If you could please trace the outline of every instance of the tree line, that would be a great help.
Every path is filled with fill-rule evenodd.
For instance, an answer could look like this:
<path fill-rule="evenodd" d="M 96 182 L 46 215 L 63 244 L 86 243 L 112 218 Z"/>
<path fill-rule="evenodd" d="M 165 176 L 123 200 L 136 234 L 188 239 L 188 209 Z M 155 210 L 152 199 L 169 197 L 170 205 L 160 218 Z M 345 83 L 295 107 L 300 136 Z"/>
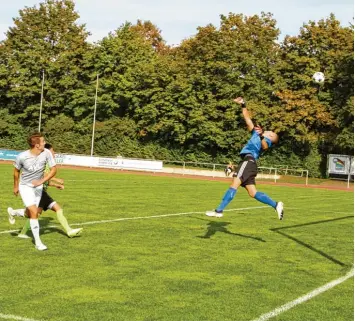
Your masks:
<path fill-rule="evenodd" d="M 36 6 L 21 9 L 6 33 L 6 38 L 0 42 L 0 148 L 27 149 L 25 137 L 38 128 L 43 76 L 45 80 L 43 91 L 42 131 L 60 153 L 90 154 L 97 75 L 99 79 L 97 99 L 94 154 L 107 156 L 120 155 L 127 157 L 226 163 L 237 160 L 239 151 L 248 138 L 240 108 L 231 101 L 236 96 L 244 96 L 255 121 L 267 129 L 276 131 L 280 136 L 279 146 L 264 156 L 262 165 L 284 164 L 309 169 L 312 176 L 322 176 L 325 172 L 326 155 L 330 153 L 353 154 L 354 127 L 354 29 L 352 24 L 344 28 L 333 14 L 319 21 L 310 21 L 302 26 L 298 36 L 287 36 L 279 42 L 280 31 L 271 13 L 249 16 L 237 13 L 220 16 L 220 26 L 208 25 L 199 27 L 196 34 L 173 47 L 166 45 L 158 27 L 149 21 L 125 22 L 97 43 L 90 43 L 87 39 L 90 34 L 84 24 L 79 24 L 74 2 L 70 0 L 46 0 Z M 317 71 L 323 72 L 326 78 L 323 84 L 313 82 L 312 75 Z"/>

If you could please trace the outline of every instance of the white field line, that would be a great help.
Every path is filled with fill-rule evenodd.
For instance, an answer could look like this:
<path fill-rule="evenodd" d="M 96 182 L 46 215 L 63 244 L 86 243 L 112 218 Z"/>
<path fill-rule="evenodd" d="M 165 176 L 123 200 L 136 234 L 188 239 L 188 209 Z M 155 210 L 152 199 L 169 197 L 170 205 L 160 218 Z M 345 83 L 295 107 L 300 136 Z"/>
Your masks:
<path fill-rule="evenodd" d="M 10 320 L 25 321 L 38 321 L 40 320 L 36 320 L 22 317 L 13 315 L 8 315 L 0 313 L 0 319 Z"/>
<path fill-rule="evenodd" d="M 17 230 L 10 230 L 0 231 L 0 234 L 2 234 L 15 233 L 13 232 L 18 233 L 19 231 L 19 229 L 15 229 Z"/>
<path fill-rule="evenodd" d="M 154 215 L 150 216 L 130 217 L 120 218 L 116 219 L 106 220 L 92 221 L 80 223 L 72 223 L 69 225 L 74 226 L 91 225 L 109 223 L 123 221 L 134 220 L 147 219 L 160 218 L 178 216 L 196 214 L 203 214 L 206 212 L 202 211 L 204 212 L 186 212 L 170 214 Z M 240 208 L 225 210 L 224 212 L 240 211 L 245 210 L 251 210 L 256 209 L 267 208 L 270 206 L 258 206 L 256 207 L 252 207 Z M 7 230 L 5 231 L 0 231 L 0 234 L 5 234 L 14 232 L 18 232 L 18 230 Z M 56 225 L 50 225 L 52 226 L 47 226 L 50 227 L 56 227 Z"/>
<path fill-rule="evenodd" d="M 307 301 L 316 296 L 342 283 L 348 279 L 354 276 L 354 269 L 352 268 L 346 275 L 330 282 L 310 292 L 309 293 L 274 310 L 261 316 L 253 321 L 265 321 L 282 313 L 294 307 L 295 306 Z M 146 219 L 177 216 L 196 214 L 200 214 L 205 212 L 184 212 L 182 213 L 168 214 L 148 216 L 144 217 L 130 217 L 110 220 L 92 221 L 88 222 L 71 224 L 72 225 L 88 225 L 108 223 L 120 221 L 133 220 Z M 0 318 L 11 320 L 26 321 L 39 321 L 35 320 L 11 315 L 0 314 Z M 265 208 L 269 206 L 261 206 L 257 207 L 240 208 L 225 210 L 227 212 Z M 18 230 L 9 230 L 7 231 L 1 231 L 0 234 L 2 234 L 14 232 L 18 232 Z M 351 212 L 335 212 L 340 213 L 348 214 Z M 288 208 L 291 209 L 299 209 L 297 208 Z M 55 227 L 54 225 L 49 227 Z M 320 212 L 325 212 L 321 211 L 317 210 Z"/>
<path fill-rule="evenodd" d="M 91 221 L 90 222 L 78 223 L 70 224 L 73 225 L 88 225 L 99 224 L 131 220 L 147 219 L 156 218 L 161 218 L 168 217 L 185 215 L 196 214 L 201 214 L 206 212 L 184 212 L 182 213 L 181 213 L 157 215 L 142 217 L 131 217 L 115 219 L 111 220 Z M 13 315 L 9 315 L 1 314 L 0 312 L 0 318 L 8 320 L 27 321 L 40 321 L 21 317 Z M 225 210 L 230 212 L 235 211 L 248 210 L 264 208 L 266 208 L 269 206 L 257 206 L 259 207 L 255 207 L 241 208 Z M 7 231 L 1 231 L 0 234 L 5 234 L 13 232 L 17 232 L 20 230 L 9 230 Z M 53 225 L 48 227 L 57 227 Z"/>
<path fill-rule="evenodd" d="M 300 297 L 295 300 L 285 304 L 279 307 L 268 313 L 262 315 L 257 319 L 252 320 L 254 321 L 265 321 L 278 315 L 300 304 L 305 302 L 322 293 L 342 283 L 348 279 L 354 276 L 354 268 L 352 268 L 347 274 L 320 287 L 310 292 L 305 295 Z"/>
<path fill-rule="evenodd" d="M 133 220 L 160 218 L 186 215 L 197 214 L 202 214 L 206 212 L 184 212 L 182 213 L 166 214 L 149 216 L 139 217 L 128 217 L 116 219 L 108 220 L 92 221 L 80 223 L 71 223 L 70 225 L 74 226 L 91 225 L 108 223 L 115 222 Z M 249 210 L 266 208 L 270 206 L 259 206 L 257 207 L 251 207 L 243 208 L 229 209 L 223 211 L 225 212 L 229 212 L 245 210 Z M 328 211 L 321 210 L 307 209 L 308 212 L 319 212 L 323 213 L 344 214 L 353 214 L 353 212 L 336 212 L 328 210 Z M 0 231 L 0 234 L 4 234 L 20 232 L 17 228 L 16 230 L 10 230 Z M 287 207 L 287 209 L 296 210 L 303 210 L 305 209 L 294 207 Z M 57 225 L 51 225 L 46 227 L 52 228 L 57 227 Z"/>
<path fill-rule="evenodd" d="M 265 321 L 277 316 L 284 312 L 285 312 L 294 307 L 309 300 L 318 295 L 329 290 L 334 287 L 344 282 L 350 278 L 354 276 L 354 268 L 352 268 L 347 274 L 320 287 L 310 292 L 305 295 L 300 297 L 295 300 L 285 304 L 279 307 L 268 313 L 262 315 L 257 319 L 252 320 L 254 321 Z M 6 315 L 0 313 L 0 318 L 9 320 L 28 321 L 38 321 L 31 319 L 25 318 L 13 315 Z"/>
<path fill-rule="evenodd" d="M 128 217 L 109 220 L 92 221 L 80 223 L 71 223 L 70 225 L 74 226 L 91 225 L 109 223 L 122 221 L 135 220 L 145 219 L 160 218 L 178 216 L 196 214 L 202 214 L 206 212 L 184 212 L 182 213 L 166 214 L 149 216 L 139 217 Z M 236 211 L 249 210 L 266 208 L 270 206 L 259 206 L 257 207 L 251 207 L 243 208 L 229 209 L 223 211 L 225 212 L 231 212 Z M 344 214 L 353 214 L 353 212 L 337 212 L 331 211 L 317 210 L 307 209 L 308 212 L 319 212 L 323 213 Z M 0 231 L 0 234 L 17 233 L 20 231 L 17 229 L 15 230 L 10 230 Z M 292 207 L 287 207 L 287 209 L 296 210 L 303 210 L 302 208 Z M 52 228 L 57 227 L 57 225 L 51 225 L 46 227 Z"/>

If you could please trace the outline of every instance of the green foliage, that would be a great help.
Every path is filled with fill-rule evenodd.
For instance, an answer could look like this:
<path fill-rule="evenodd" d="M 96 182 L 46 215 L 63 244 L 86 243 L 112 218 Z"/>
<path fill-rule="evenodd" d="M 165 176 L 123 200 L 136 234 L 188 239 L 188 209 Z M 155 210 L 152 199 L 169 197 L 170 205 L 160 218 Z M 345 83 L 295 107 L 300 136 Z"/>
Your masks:
<path fill-rule="evenodd" d="M 323 138 L 338 151 L 340 144 L 346 152 L 353 153 L 353 140 L 350 135 L 342 135 L 343 132 L 353 132 L 353 112 L 354 80 L 353 74 L 354 58 L 354 36 L 353 27 L 342 28 L 332 13 L 329 18 L 317 22 L 311 21 L 304 25 L 299 36 L 295 37 L 286 37 L 283 46 L 283 55 L 284 61 L 282 69 L 287 77 L 287 94 L 283 91 L 278 95 L 282 100 L 295 106 L 300 105 L 304 112 L 297 112 L 301 117 L 292 117 L 292 121 L 297 121 L 299 129 L 298 141 L 304 139 L 311 141 L 316 141 Z M 311 77 L 315 71 L 321 71 L 325 73 L 325 83 L 321 85 L 313 83 Z M 337 138 L 338 134 L 344 137 Z M 298 104 L 292 100 L 298 100 Z M 289 122 L 283 125 L 289 126 Z"/>
<path fill-rule="evenodd" d="M 20 125 L 19 116 L 11 115 L 7 109 L 0 109 L 0 147 L 7 149 L 19 149 L 19 150 L 27 148 L 27 142 L 26 138 L 30 132 L 30 129 Z"/>
<path fill-rule="evenodd" d="M 237 161 L 239 151 L 249 138 L 240 108 L 231 101 L 237 96 L 245 96 L 254 122 L 280 133 L 280 145 L 265 154 L 261 162 L 269 165 L 282 164 L 308 168 L 314 176 L 324 175 L 324 161 L 329 152 L 353 154 L 354 92 L 354 60 L 353 27 L 341 27 L 334 15 L 318 22 L 312 21 L 303 25 L 298 36 L 285 38 L 282 44 L 277 42 L 280 32 L 276 26 L 276 21 L 270 13 L 250 16 L 230 13 L 220 16 L 220 26 L 207 25 L 199 27 L 197 33 L 174 48 L 166 46 L 160 30 L 149 21 L 126 22 L 99 42 L 90 45 L 86 40 L 88 35 L 85 26 L 77 23 L 79 17 L 72 0 L 46 0 L 39 5 L 21 10 L 0 45 L 0 143 L 7 148 L 20 148 L 26 135 L 38 128 L 42 80 L 44 75 L 42 126 L 47 139 L 61 152 L 90 154 L 95 106 L 96 114 L 94 154 L 132 157 L 225 163 L 231 160 Z M 325 84 L 315 84 L 311 77 L 315 71 L 325 72 Z"/>
<path fill-rule="evenodd" d="M 14 26 L 10 27 L 1 46 L 1 59 L 6 68 L 0 70 L 0 82 L 6 86 L 2 88 L 3 99 L 7 102 L 7 107 L 12 114 L 19 114 L 23 123 L 31 125 L 37 122 L 41 97 L 41 84 L 44 76 L 44 90 L 43 121 L 61 113 L 66 113 L 66 107 L 71 98 L 71 92 L 81 83 L 80 74 L 83 67 L 82 62 L 84 53 L 90 46 L 85 42 L 88 35 L 83 25 L 75 24 L 79 16 L 74 10 L 74 2 L 70 0 L 47 0 L 36 7 L 27 7 L 19 12 L 20 16 L 14 19 Z"/>
<path fill-rule="evenodd" d="M 303 168 L 307 169 L 309 172 L 309 176 L 312 177 L 320 177 L 321 173 L 322 155 L 319 153 L 317 144 L 312 144 L 310 150 L 308 154 L 304 159 L 303 164 Z"/>

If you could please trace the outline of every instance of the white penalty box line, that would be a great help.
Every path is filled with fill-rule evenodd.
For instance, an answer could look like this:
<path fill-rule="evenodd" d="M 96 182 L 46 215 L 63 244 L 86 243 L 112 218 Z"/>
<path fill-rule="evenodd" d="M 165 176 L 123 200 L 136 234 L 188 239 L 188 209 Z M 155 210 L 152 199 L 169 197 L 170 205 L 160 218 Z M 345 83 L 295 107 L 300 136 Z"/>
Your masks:
<path fill-rule="evenodd" d="M 107 220 L 92 221 L 80 223 L 75 223 L 69 224 L 74 226 L 91 225 L 107 223 L 115 222 L 132 220 L 149 219 L 179 216 L 197 214 L 204 214 L 205 212 L 206 211 L 200 212 L 202 211 L 197 211 L 195 212 L 186 212 L 170 214 L 165 214 L 148 216 L 130 217 L 129 217 Z M 269 206 L 256 206 L 254 207 L 250 207 L 230 209 L 224 210 L 224 212 L 230 212 L 248 210 L 261 209 L 265 208 L 269 208 Z M 351 212 L 341 212 L 325 211 L 314 209 L 316 210 L 309 209 L 306 211 L 319 212 L 338 214 L 348 214 Z M 299 210 L 303 210 L 300 208 L 288 207 L 288 209 Z M 56 226 L 52 226 L 50 227 L 54 227 Z"/>
<path fill-rule="evenodd" d="M 268 313 L 262 315 L 258 318 L 252 321 L 265 321 L 277 316 L 282 313 L 300 304 L 305 302 L 322 293 L 329 290 L 334 287 L 344 282 L 350 278 L 354 276 L 354 267 L 345 275 L 322 286 L 298 298 L 279 307 Z M 115 222 L 132 220 L 149 219 L 170 217 L 206 213 L 199 211 L 195 211 L 193 212 L 186 212 L 169 214 L 155 215 L 150 216 L 128 217 L 109 220 L 92 221 L 81 223 L 75 223 L 70 225 L 82 226 L 80 225 L 91 225 L 109 223 Z M 35 321 L 37 320 L 29 319 L 13 315 L 6 315 L 0 313 L 0 318 L 12 320 L 27 321 Z M 229 212 L 238 211 L 268 208 L 270 206 L 259 206 L 257 207 L 252 207 L 240 208 L 225 210 L 225 212 Z M 6 231 L 0 231 L 0 234 L 5 234 L 13 232 L 18 232 L 18 230 L 8 230 Z M 313 210 L 315 212 L 330 212 L 335 213 L 331 211 Z M 297 210 L 300 208 L 294 208 L 292 207 L 287 209 Z M 344 214 L 350 212 L 335 212 Z M 55 226 L 48 226 L 51 227 L 57 227 Z"/>
<path fill-rule="evenodd" d="M 262 315 L 258 318 L 252 321 L 265 321 L 277 316 L 282 313 L 283 313 L 300 304 L 305 302 L 322 293 L 327 291 L 336 286 L 344 282 L 350 278 L 354 276 L 354 266 L 346 275 L 345 275 L 326 284 L 300 297 L 279 307 L 268 313 Z"/>
<path fill-rule="evenodd" d="M 186 212 L 169 214 L 155 215 L 149 216 L 127 217 L 115 219 L 107 220 L 92 221 L 79 223 L 71 223 L 70 226 L 77 226 L 90 225 L 110 223 L 124 221 L 135 220 L 148 219 L 161 218 L 179 216 L 197 214 L 201 214 L 206 213 L 201 211 L 196 211 L 192 212 Z M 224 212 L 230 212 L 237 211 L 250 210 L 267 208 L 270 206 L 258 206 L 254 207 L 250 207 L 230 209 L 224 210 Z M 307 211 L 316 212 L 330 213 L 335 214 L 350 214 L 350 212 L 335 212 L 327 210 L 307 209 Z M 5 234 L 17 232 L 20 230 L 16 229 L 10 230 L 0 231 L 0 235 Z M 292 207 L 288 207 L 287 209 L 294 210 L 303 210 L 300 208 Z M 51 225 L 47 227 L 53 228 L 58 226 L 57 225 Z"/>
<path fill-rule="evenodd" d="M 149 216 L 129 217 L 109 220 L 91 221 L 90 222 L 78 223 L 70 224 L 73 225 L 89 225 L 107 223 L 123 221 L 132 220 L 149 219 L 160 218 L 178 216 L 188 215 L 197 214 L 203 214 L 206 212 L 195 211 L 197 212 L 186 212 L 170 214 L 155 215 Z M 223 211 L 225 212 L 230 211 L 228 212 L 236 211 L 249 210 L 265 208 L 269 207 L 267 206 L 259 206 L 257 207 L 253 207 L 241 208 L 225 210 Z"/>
<path fill-rule="evenodd" d="M 205 212 L 206 211 L 200 212 L 202 211 L 195 211 L 193 212 L 187 212 L 168 214 L 154 215 L 148 216 L 128 217 L 106 220 L 91 221 L 80 223 L 72 223 L 69 225 L 74 226 L 93 225 L 97 224 L 101 224 L 117 222 L 124 221 L 135 220 L 150 219 L 161 218 L 179 216 L 197 214 L 204 214 Z M 237 211 L 250 210 L 266 208 L 270 207 L 268 206 L 257 206 L 255 207 L 249 207 L 232 209 L 224 210 L 224 212 L 230 212 Z M 0 234 L 6 234 L 16 232 L 18 232 L 18 228 L 17 230 L 12 230 L 0 231 Z M 51 225 L 47 227 L 57 227 L 57 225 Z"/>
<path fill-rule="evenodd" d="M 268 313 L 262 315 L 258 318 L 252 321 L 266 321 L 283 313 L 298 305 L 303 303 L 322 293 L 323 293 L 344 282 L 350 278 L 354 276 L 354 268 L 352 268 L 347 274 L 324 285 L 302 296 L 279 307 Z M 28 321 L 40 321 L 21 317 L 13 315 L 0 314 L 0 318 L 9 320 Z"/>
<path fill-rule="evenodd" d="M 154 215 L 150 216 L 130 217 L 123 218 L 108 220 L 92 221 L 81 223 L 77 223 L 71 224 L 72 226 L 90 225 L 109 223 L 123 221 L 133 220 L 148 219 L 161 218 L 179 216 L 186 215 L 201 214 L 206 212 L 195 212 L 187 212 L 170 214 Z M 8 315 L 0 313 L 0 319 L 12 320 L 25 321 L 41 321 L 39 320 L 30 319 L 14 315 Z M 269 207 L 267 206 L 260 206 L 256 207 L 252 207 L 224 210 L 229 212 L 236 211 L 248 210 L 259 209 Z M 20 230 L 8 230 L 6 231 L 0 231 L 0 234 L 6 234 L 16 232 Z M 51 227 L 57 227 L 52 225 Z"/>
<path fill-rule="evenodd" d="M 346 275 L 330 282 L 310 292 L 305 295 L 278 308 L 272 311 L 261 316 L 253 321 L 265 321 L 278 315 L 302 303 L 307 301 L 316 296 L 344 282 L 350 278 L 354 276 L 354 268 L 352 268 Z M 168 214 L 148 216 L 142 217 L 137 217 L 123 218 L 111 220 L 94 221 L 83 223 L 77 223 L 71 225 L 88 225 L 106 223 L 121 221 L 132 220 L 147 219 L 167 217 L 187 215 L 196 214 L 201 214 L 205 212 L 186 212 L 184 213 Z M 267 208 L 270 206 L 259 206 L 257 207 L 253 207 L 241 208 L 225 210 L 227 212 Z M 334 213 L 333 211 L 309 210 L 315 212 L 323 212 Z M 302 210 L 299 208 L 292 207 L 288 209 L 298 210 Z M 341 214 L 347 214 L 350 212 L 335 212 Z"/>

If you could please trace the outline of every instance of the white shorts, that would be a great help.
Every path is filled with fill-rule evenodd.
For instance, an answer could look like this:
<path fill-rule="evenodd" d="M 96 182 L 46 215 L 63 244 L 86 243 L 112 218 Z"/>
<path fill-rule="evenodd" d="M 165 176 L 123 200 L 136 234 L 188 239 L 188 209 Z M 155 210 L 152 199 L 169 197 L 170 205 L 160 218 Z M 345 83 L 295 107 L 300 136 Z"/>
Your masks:
<path fill-rule="evenodd" d="M 38 207 L 42 194 L 43 189 L 43 185 L 38 186 L 36 187 L 32 187 L 25 185 L 20 184 L 19 187 L 19 191 L 24 204 L 26 208 L 27 208 L 34 205 Z"/>

